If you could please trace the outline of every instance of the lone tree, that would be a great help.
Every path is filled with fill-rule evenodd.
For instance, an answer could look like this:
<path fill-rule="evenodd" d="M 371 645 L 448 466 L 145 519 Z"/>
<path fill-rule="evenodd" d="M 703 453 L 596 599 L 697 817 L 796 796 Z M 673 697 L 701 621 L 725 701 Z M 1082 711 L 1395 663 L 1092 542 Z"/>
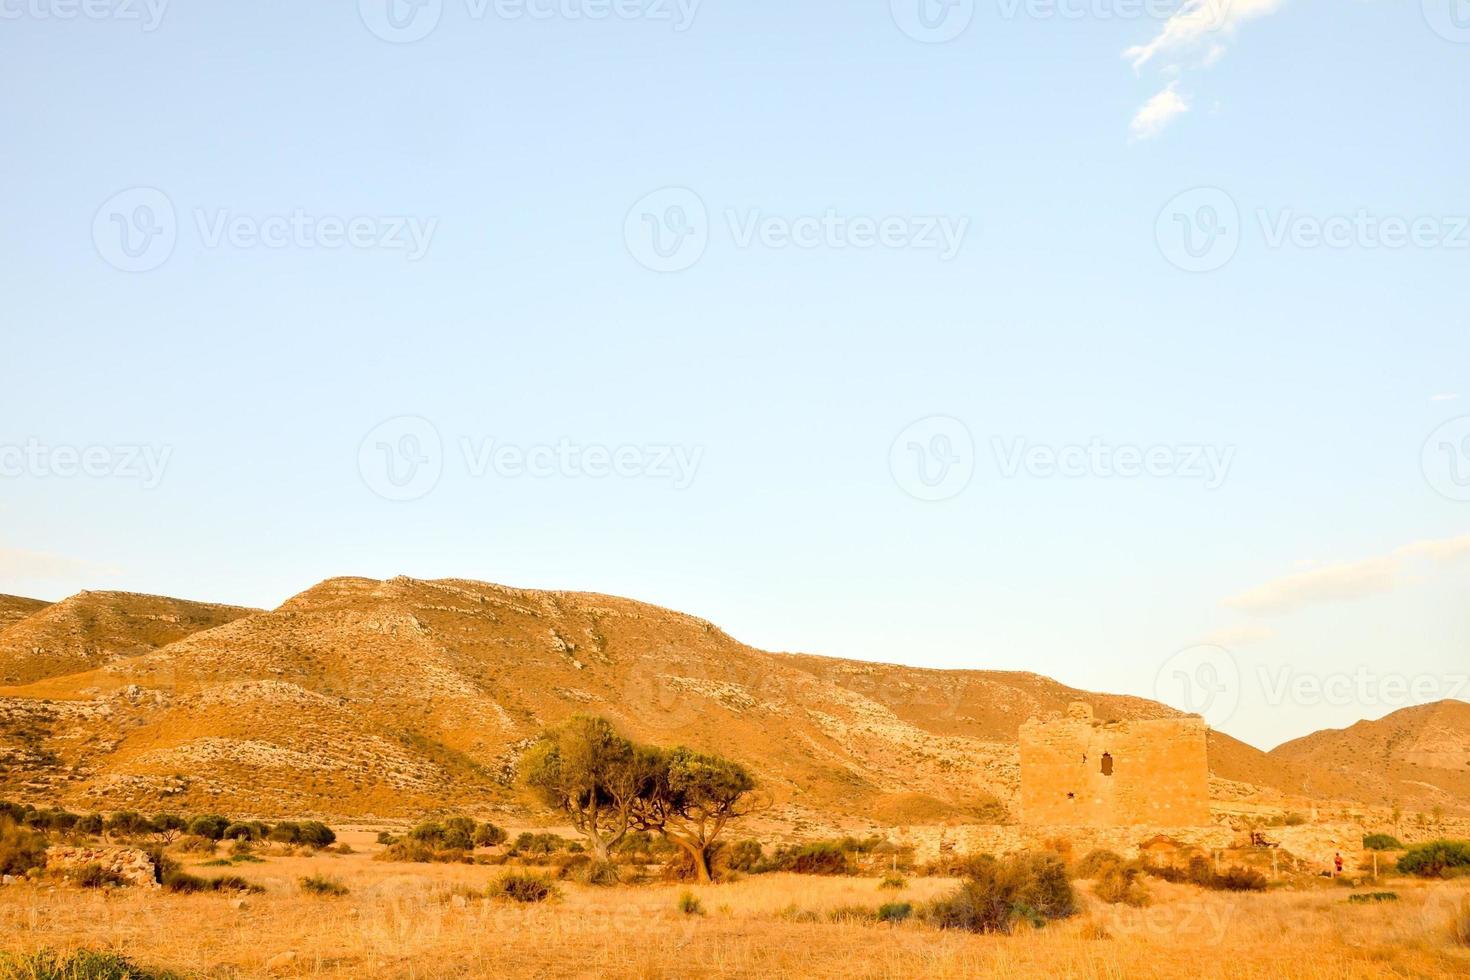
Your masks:
<path fill-rule="evenodd" d="M 707 883 L 712 880 L 711 865 L 717 839 L 728 824 L 750 812 L 755 780 L 741 764 L 716 755 L 699 753 L 684 746 L 671 749 L 650 751 L 653 777 L 637 800 L 634 821 L 638 829 L 658 831 L 689 858 L 698 882 Z"/>
<path fill-rule="evenodd" d="M 611 849 L 621 842 L 630 830 L 636 803 L 646 793 L 653 774 L 649 766 L 652 755 L 620 735 L 606 719 L 577 715 L 559 727 L 544 732 L 522 761 L 525 783 L 548 805 L 565 813 L 577 831 L 585 837 L 596 862 L 609 862 Z"/>

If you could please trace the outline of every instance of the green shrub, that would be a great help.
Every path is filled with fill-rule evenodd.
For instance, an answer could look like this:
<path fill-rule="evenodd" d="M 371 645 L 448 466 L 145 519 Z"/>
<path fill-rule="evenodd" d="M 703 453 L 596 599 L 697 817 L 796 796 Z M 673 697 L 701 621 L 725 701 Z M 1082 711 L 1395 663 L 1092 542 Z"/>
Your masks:
<path fill-rule="evenodd" d="M 1350 895 L 1348 900 L 1350 904 L 1376 904 L 1399 901 L 1399 896 L 1394 892 L 1375 892 Z"/>
<path fill-rule="evenodd" d="M 1105 849 L 1095 849 L 1087 854 L 1075 867 L 1074 876 L 1079 879 L 1091 880 L 1096 879 L 1110 869 L 1123 866 L 1127 863 L 1122 856 L 1113 851 Z"/>
<path fill-rule="evenodd" d="M 228 818 L 217 814 L 211 814 L 197 817 L 190 821 L 187 828 L 190 833 L 214 841 L 218 841 L 223 838 L 226 829 L 230 826 L 231 822 Z"/>
<path fill-rule="evenodd" d="M 557 895 L 557 889 L 551 879 L 543 875 L 511 872 L 503 875 L 491 884 L 490 895 L 522 903 L 539 903 Z"/>
<path fill-rule="evenodd" d="M 91 889 L 107 887 L 117 887 L 125 885 L 126 881 L 122 875 L 97 863 L 90 863 L 68 870 L 65 875 L 66 879 L 82 888 Z"/>
<path fill-rule="evenodd" d="M 94 813 L 80 817 L 74 829 L 78 833 L 96 837 L 102 835 L 104 828 L 104 820 L 100 814 Z"/>
<path fill-rule="evenodd" d="M 853 924 L 873 923 L 878 921 L 876 910 L 868 907 L 855 905 L 840 906 L 825 913 L 827 920 L 834 923 Z"/>
<path fill-rule="evenodd" d="M 728 849 L 728 867 L 732 870 L 742 873 L 753 873 L 762 865 L 764 857 L 764 848 L 760 842 L 752 839 L 746 839 L 735 843 Z"/>
<path fill-rule="evenodd" d="M 679 898 L 677 908 L 683 914 L 689 916 L 701 916 L 705 914 L 701 901 L 693 893 L 685 891 Z"/>
<path fill-rule="evenodd" d="M 1399 872 L 1429 878 L 1454 877 L 1457 869 L 1470 868 L 1470 841 L 1438 840 L 1416 846 L 1398 859 L 1397 866 Z"/>
<path fill-rule="evenodd" d="M 28 954 L 0 953 L 0 980 L 177 980 L 177 975 L 169 972 L 156 972 L 144 969 L 117 954 L 83 949 L 60 953 L 48 949 Z"/>
<path fill-rule="evenodd" d="M 340 897 L 349 894 L 349 890 L 337 880 L 321 875 L 315 875 L 301 878 L 299 884 L 303 891 L 309 894 L 328 897 Z"/>
<path fill-rule="evenodd" d="M 162 883 L 166 890 L 174 893 L 189 894 L 204 892 L 235 892 L 258 893 L 264 890 L 237 875 L 228 875 L 208 879 L 175 869 L 166 874 Z"/>
<path fill-rule="evenodd" d="M 150 821 L 135 811 L 119 811 L 110 815 L 105 822 L 105 829 L 108 834 L 124 837 L 133 837 L 153 833 L 155 829 Z"/>
<path fill-rule="evenodd" d="M 907 887 L 908 883 L 906 879 L 898 875 L 891 874 L 884 877 L 880 882 L 878 887 L 881 889 L 901 890 Z"/>
<path fill-rule="evenodd" d="M 886 903 L 880 906 L 877 911 L 877 921 L 895 923 L 905 921 L 912 916 L 914 909 L 913 904 L 906 902 L 898 902 L 894 903 Z"/>
<path fill-rule="evenodd" d="M 1398 839 L 1390 835 L 1380 833 L 1367 835 L 1363 839 L 1363 847 L 1368 850 L 1375 851 L 1403 850 L 1404 846 Z"/>
<path fill-rule="evenodd" d="M 1062 861 L 1057 855 L 1048 853 L 1026 853 L 984 863 L 956 891 L 931 903 L 925 910 L 925 918 L 938 928 L 987 933 L 1009 933 L 1023 922 L 1039 927 L 1051 920 L 1069 917 L 1077 911 L 1076 897 Z"/>
<path fill-rule="evenodd" d="M 7 817 L 0 821 L 0 874 L 21 876 L 32 870 L 45 867 L 48 843 L 44 835 L 15 824 Z"/>
<path fill-rule="evenodd" d="M 433 863 L 440 860 L 438 851 L 426 843 L 412 840 L 402 840 L 389 846 L 374 856 L 374 860 L 411 863 Z"/>
<path fill-rule="evenodd" d="M 765 866 L 766 870 L 776 870 L 800 874 L 819 875 L 847 875 L 853 873 L 854 867 L 849 852 L 843 849 L 839 842 L 829 841 L 820 841 L 789 848 L 780 848 Z"/>
<path fill-rule="evenodd" d="M 603 862 L 589 859 L 584 855 L 577 855 L 583 859 L 578 866 L 574 876 L 578 882 L 592 886 L 605 887 L 614 886 L 620 883 L 621 877 L 618 867 L 610 861 Z"/>
<path fill-rule="evenodd" d="M 234 841 L 259 841 L 263 836 L 256 825 L 246 822 L 234 822 L 227 826 L 222 835 L 222 839 Z"/>
<path fill-rule="evenodd" d="M 490 822 L 481 823 L 475 830 L 473 842 L 476 847 L 493 847 L 502 845 L 508 840 L 508 834 L 504 829 Z"/>
<path fill-rule="evenodd" d="M 1143 872 L 1140 866 L 1118 863 L 1105 866 L 1095 879 L 1094 894 L 1102 901 L 1109 904 L 1121 904 L 1136 908 L 1147 907 L 1151 901 L 1151 896 L 1145 883 L 1141 880 Z"/>
<path fill-rule="evenodd" d="M 180 839 L 176 845 L 178 850 L 185 853 L 213 854 L 217 851 L 218 846 L 215 840 L 205 836 L 190 834 Z"/>
<path fill-rule="evenodd" d="M 150 822 L 156 832 L 166 834 L 176 834 L 186 829 L 188 822 L 181 816 L 168 812 L 156 814 Z"/>

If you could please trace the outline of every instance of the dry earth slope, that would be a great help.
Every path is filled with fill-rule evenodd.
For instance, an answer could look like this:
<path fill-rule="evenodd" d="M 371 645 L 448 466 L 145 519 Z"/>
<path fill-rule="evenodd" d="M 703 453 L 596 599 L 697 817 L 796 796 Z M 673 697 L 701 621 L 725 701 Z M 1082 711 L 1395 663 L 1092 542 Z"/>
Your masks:
<path fill-rule="evenodd" d="M 94 618 L 109 644 L 72 632 L 72 646 L 55 641 L 34 664 L 20 658 L 28 683 L 0 689 L 0 791 L 79 806 L 207 808 L 264 815 L 403 816 L 447 806 L 504 807 L 516 803 L 515 761 L 537 731 L 578 711 L 605 714 L 636 738 L 721 750 L 756 769 L 780 819 L 796 826 L 833 826 L 864 816 L 889 824 L 996 819 L 1014 805 L 1018 787 L 1017 729 L 1028 717 L 1063 711 L 1070 700 L 1087 698 L 1102 717 L 1135 718 L 1177 714 L 1165 706 L 1138 698 L 1084 693 L 1031 673 L 928 670 L 759 651 L 738 642 L 704 620 L 630 600 L 591 594 L 523 590 L 471 581 L 327 580 L 268 613 L 164 603 L 216 610 L 218 622 L 175 622 L 176 636 L 159 635 L 151 618 Z M 1210 749 L 1217 792 L 1239 800 L 1266 789 L 1290 790 L 1305 779 L 1294 765 L 1215 732 Z M 0 652 L 25 645 L 62 608 L 95 594 L 58 604 L 0 632 Z"/>

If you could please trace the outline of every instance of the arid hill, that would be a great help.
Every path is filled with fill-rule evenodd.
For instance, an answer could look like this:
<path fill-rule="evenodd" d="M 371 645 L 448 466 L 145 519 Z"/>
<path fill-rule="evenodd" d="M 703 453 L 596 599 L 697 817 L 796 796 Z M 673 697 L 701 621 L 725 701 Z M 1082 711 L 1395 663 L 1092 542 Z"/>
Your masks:
<path fill-rule="evenodd" d="M 256 612 L 250 609 L 123 593 L 84 592 L 56 604 L 37 603 L 31 614 L 0 626 L 0 684 L 20 684 L 78 672 L 154 650 L 201 630 L 209 629 Z M 32 603 L 36 601 L 11 599 L 2 608 L 9 608 L 9 603 Z"/>
<path fill-rule="evenodd" d="M 7 595 L 0 595 L 0 632 L 19 621 L 45 608 L 49 604 L 43 601 Z"/>
<path fill-rule="evenodd" d="M 704 620 L 630 600 L 591 594 L 530 591 L 468 581 L 330 579 L 266 613 L 126 597 L 129 614 L 94 618 L 107 642 L 76 628 L 45 646 L 32 641 L 70 608 L 109 606 L 94 594 L 62 602 L 0 632 L 0 645 L 31 683 L 0 689 L 0 792 L 80 806 L 207 808 L 264 815 L 400 816 L 448 806 L 505 806 L 516 802 L 515 762 L 538 730 L 578 712 L 604 713 L 635 738 L 717 750 L 741 759 L 758 772 L 780 818 L 797 828 L 835 825 L 868 818 L 884 824 L 996 820 L 1013 811 L 1019 784 L 1017 730 L 1028 717 L 1062 712 L 1070 701 L 1085 697 L 1103 718 L 1165 717 L 1178 713 L 1146 699 L 1081 692 L 1032 673 L 927 670 L 760 651 L 741 644 Z M 1212 785 L 1223 800 L 1259 800 L 1295 790 L 1305 779 L 1295 765 L 1215 732 L 1211 737 Z M 199 618 L 168 623 L 173 636 L 137 609 L 197 609 Z M 47 650 L 32 662 L 17 653 L 29 643 Z M 1349 779 L 1341 795 L 1356 799 Z"/>
<path fill-rule="evenodd" d="M 1304 791 L 1318 797 L 1348 797 L 1385 805 L 1399 804 L 1407 812 L 1422 812 L 1436 805 L 1452 810 L 1464 808 L 1470 797 L 1470 703 L 1450 700 L 1404 709 L 1375 721 L 1363 721 L 1345 729 L 1320 731 L 1277 747 L 1269 755 L 1297 768 L 1304 776 Z"/>

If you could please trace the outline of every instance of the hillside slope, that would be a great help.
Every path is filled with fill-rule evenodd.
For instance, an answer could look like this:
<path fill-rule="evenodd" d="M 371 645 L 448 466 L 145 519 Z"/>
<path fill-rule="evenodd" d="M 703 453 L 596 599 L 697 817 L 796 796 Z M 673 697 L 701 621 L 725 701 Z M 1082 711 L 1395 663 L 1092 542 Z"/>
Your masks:
<path fill-rule="evenodd" d="M 89 669 L 122 657 L 130 657 L 160 648 L 191 634 L 251 614 L 255 610 L 119 592 L 84 592 L 54 604 L 39 603 L 30 615 L 7 624 L 0 632 L 0 684 L 21 684 Z"/>
<path fill-rule="evenodd" d="M 7 595 L 0 595 L 0 632 L 1 632 L 23 619 L 38 612 L 47 607 L 49 603 L 39 600 Z"/>
<path fill-rule="evenodd" d="M 1014 808 L 1019 786 L 1017 731 L 1026 718 L 1062 712 L 1073 699 L 1090 700 L 1101 718 L 1152 718 L 1178 714 L 1163 705 L 1137 698 L 1083 692 L 1029 673 L 929 670 L 760 651 L 740 643 L 704 620 L 626 599 L 590 594 L 522 590 L 471 581 L 343 578 L 323 582 L 272 611 L 236 616 L 165 643 L 132 642 L 128 656 L 78 658 L 74 673 L 46 658 L 30 684 L 0 689 L 0 795 L 10 792 L 86 806 L 175 806 L 248 813 L 400 816 L 448 806 L 508 806 L 518 798 L 513 774 L 520 754 L 539 730 L 578 712 L 603 713 L 636 739 L 718 750 L 755 768 L 781 819 L 810 827 L 867 815 L 886 823 L 1001 819 Z M 1303 779 L 1295 764 L 1212 732 L 1212 767 L 1218 792 L 1236 800 L 1297 786 Z"/>
<path fill-rule="evenodd" d="M 1282 745 L 1270 752 L 1270 757 L 1293 766 L 1304 773 L 1305 790 L 1317 796 L 1342 796 L 1350 792 L 1354 798 L 1387 805 L 1398 801 L 1406 810 L 1423 810 L 1436 805 L 1448 808 L 1462 808 L 1470 798 L 1470 703 L 1449 701 L 1403 709 L 1377 721 L 1363 721 L 1345 729 L 1320 731 Z"/>

